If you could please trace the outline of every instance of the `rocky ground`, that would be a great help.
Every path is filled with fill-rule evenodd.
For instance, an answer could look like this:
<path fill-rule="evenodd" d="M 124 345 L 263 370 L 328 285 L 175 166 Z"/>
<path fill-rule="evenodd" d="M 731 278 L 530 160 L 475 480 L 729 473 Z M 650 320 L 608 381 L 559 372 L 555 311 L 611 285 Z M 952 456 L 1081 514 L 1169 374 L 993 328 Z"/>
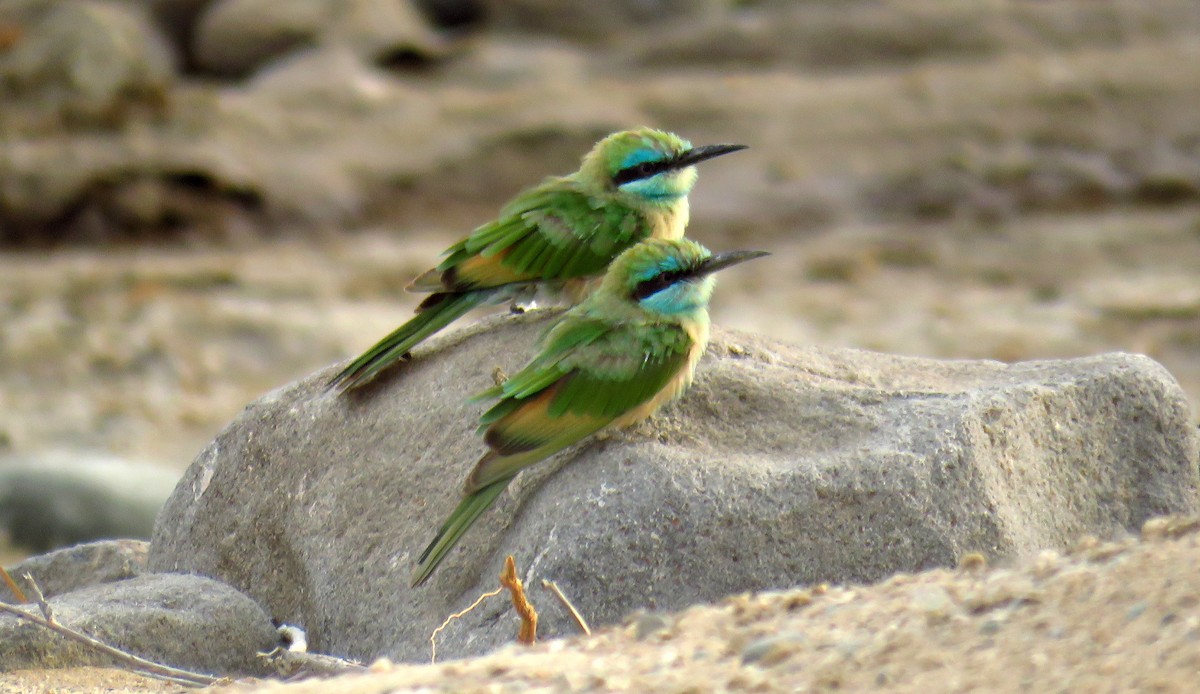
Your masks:
<path fill-rule="evenodd" d="M 504 199 L 548 173 L 570 171 L 591 142 L 608 131 L 644 123 L 671 129 L 697 142 L 742 142 L 752 149 L 706 165 L 693 197 L 692 236 L 715 248 L 771 249 L 774 257 L 724 274 L 713 305 L 716 323 L 802 343 L 938 357 L 1019 360 L 1133 350 L 1160 360 L 1200 404 L 1200 126 L 1200 10 L 1192 0 L 1139 3 L 982 3 L 973 1 L 661 3 L 662 18 L 640 3 L 609 3 L 572 22 L 534 2 L 418 3 L 443 10 L 421 16 L 398 4 L 362 2 L 342 17 L 296 12 L 286 21 L 237 1 L 144 3 L 165 32 L 123 2 L 82 2 L 48 20 L 41 2 L 0 2 L 0 353 L 0 446 L 23 453 L 67 446 L 154 461 L 178 471 L 244 406 L 263 392 L 356 353 L 406 317 L 414 302 L 401 288 L 448 243 L 491 215 Z M 596 687 L 688 686 L 687 671 L 753 686 L 891 686 L 898 690 L 1085 687 L 1098 673 L 1114 686 L 1178 688 L 1195 652 L 1195 605 L 1171 591 L 1195 591 L 1196 535 L 1129 547 L 1100 562 L 1083 553 L 995 580 L 1036 582 L 1039 594 L 998 610 L 963 607 L 977 575 L 934 572 L 865 588 L 833 588 L 799 610 L 793 598 L 755 598 L 685 614 L 665 635 L 638 640 L 619 630 L 595 640 L 541 646 L 538 655 L 376 675 L 382 691 L 403 677 L 431 684 L 456 672 L 474 687 L 490 681 L 585 687 L 606 676 Z M 107 671 L 7 675 L 0 687 L 90 691 L 148 686 Z M 773 629 L 806 634 L 753 666 L 739 665 L 750 642 Z M 38 47 L 56 41 L 92 47 L 66 63 Z M 455 4 L 491 12 L 455 27 L 443 8 Z"/>
<path fill-rule="evenodd" d="M 677 614 L 633 615 L 624 626 L 529 647 L 514 644 L 484 658 L 421 666 L 374 663 L 371 673 L 289 684 L 244 680 L 212 690 L 231 693 L 256 692 L 281 694 L 428 691 L 484 692 L 563 691 L 882 691 L 915 692 L 1137 691 L 1192 692 L 1200 659 L 1197 569 L 1200 565 L 1200 520 L 1164 518 L 1147 523 L 1142 536 L 1109 544 L 1086 538 L 1064 553 L 1048 551 L 1015 566 L 992 567 L 972 558 L 958 568 L 898 575 L 873 586 L 812 586 L 790 592 L 733 596 L 713 606 L 694 607 Z M 180 687 L 114 670 L 81 668 L 62 671 L 27 671 L 0 675 L 0 692 L 131 692 L 188 691 Z M 543 591 L 534 591 L 534 602 L 553 600 Z"/>

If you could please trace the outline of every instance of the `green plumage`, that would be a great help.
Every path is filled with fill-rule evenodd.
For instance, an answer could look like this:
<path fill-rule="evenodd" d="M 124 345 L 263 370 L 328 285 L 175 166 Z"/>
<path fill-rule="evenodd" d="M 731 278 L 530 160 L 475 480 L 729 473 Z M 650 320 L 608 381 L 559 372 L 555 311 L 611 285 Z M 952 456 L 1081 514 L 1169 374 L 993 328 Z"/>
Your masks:
<path fill-rule="evenodd" d="M 642 128 L 616 133 L 598 142 L 583 160 L 580 169 L 569 176 L 548 178 L 503 206 L 497 219 L 475 229 L 469 236 L 446 249 L 444 261 L 412 282 L 410 290 L 431 293 L 415 317 L 351 362 L 329 382 L 330 389 L 343 390 L 358 387 L 404 356 L 423 340 L 476 307 L 508 301 L 530 286 L 538 284 L 560 289 L 565 282 L 601 275 L 616 256 L 646 238 L 681 238 L 687 219 L 687 196 L 695 183 L 694 163 L 740 148 L 726 145 L 697 148 L 669 133 Z M 644 177 L 628 173 L 631 166 L 651 166 Z"/>
<path fill-rule="evenodd" d="M 614 419 L 653 398 L 686 364 L 691 341 L 679 325 L 644 321 L 606 321 L 589 316 L 568 315 L 546 335 L 544 352 L 502 385 L 483 392 L 476 399 L 499 397 L 499 401 L 482 416 L 480 429 L 490 450 L 477 465 L 468 484 L 466 496 L 422 554 L 413 579 L 414 586 L 424 581 L 444 556 L 521 469 L 546 458 L 610 424 Z M 532 415 L 523 417 L 523 409 L 548 397 L 549 404 Z"/>
<path fill-rule="evenodd" d="M 466 484 L 464 498 L 422 553 L 412 578 L 413 586 L 424 582 L 462 536 L 519 472 L 617 421 L 648 416 L 669 397 L 677 396 L 688 383 L 707 338 L 707 303 L 713 284 L 710 272 L 761 254 L 728 254 L 718 258 L 693 241 L 650 240 L 633 247 L 615 260 L 596 293 L 570 311 L 542 337 L 539 354 L 506 382 L 480 393 L 474 400 L 497 399 L 481 417 L 479 429 L 489 450 L 479 459 Z M 638 289 L 648 283 L 658 289 L 642 294 Z"/>
<path fill-rule="evenodd" d="M 623 325 L 570 352 L 551 368 L 564 374 L 548 411 L 551 416 L 573 413 L 612 419 L 643 403 L 663 388 L 684 364 L 692 345 L 687 333 L 678 324 L 636 321 Z"/>
<path fill-rule="evenodd" d="M 539 280 L 562 280 L 601 274 L 615 256 L 637 242 L 650 236 L 653 229 L 645 211 L 588 190 L 576 176 L 549 179 L 537 187 L 520 195 L 502 209 L 500 218 L 475 230 L 469 237 L 451 247 L 446 258 L 436 269 L 443 272 L 459 266 L 474 256 L 491 258 L 506 252 L 500 263 L 514 272 Z M 445 288 L 464 290 L 478 287 L 470 277 L 459 276 L 457 285 Z"/>

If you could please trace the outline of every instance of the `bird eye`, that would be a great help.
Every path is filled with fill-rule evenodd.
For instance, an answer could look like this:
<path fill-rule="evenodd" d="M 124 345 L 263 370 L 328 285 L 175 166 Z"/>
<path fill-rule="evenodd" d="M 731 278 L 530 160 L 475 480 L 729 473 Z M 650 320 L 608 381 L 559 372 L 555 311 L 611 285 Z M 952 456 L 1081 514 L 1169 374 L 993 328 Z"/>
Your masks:
<path fill-rule="evenodd" d="M 691 274 L 691 270 L 675 270 L 664 272 L 647 280 L 640 282 L 635 288 L 632 295 L 635 301 L 639 301 L 670 287 L 670 286 L 683 279 L 687 279 Z"/>
<path fill-rule="evenodd" d="M 671 168 L 669 161 L 645 161 L 621 170 L 615 174 L 613 180 L 616 185 L 622 185 L 632 181 L 644 179 L 668 170 Z"/>

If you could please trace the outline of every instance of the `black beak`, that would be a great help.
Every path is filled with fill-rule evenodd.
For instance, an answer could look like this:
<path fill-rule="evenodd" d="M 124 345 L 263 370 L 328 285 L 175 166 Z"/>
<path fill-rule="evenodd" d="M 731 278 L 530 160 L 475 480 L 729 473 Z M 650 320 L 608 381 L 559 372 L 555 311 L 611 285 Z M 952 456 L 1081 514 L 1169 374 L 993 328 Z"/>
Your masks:
<path fill-rule="evenodd" d="M 746 261 L 770 255 L 769 251 L 743 250 L 720 253 L 713 255 L 696 269 L 696 276 L 704 276 Z"/>
<path fill-rule="evenodd" d="M 747 145 L 725 144 L 719 144 L 696 147 L 689 150 L 672 161 L 672 168 L 679 169 L 730 153 L 746 149 Z"/>

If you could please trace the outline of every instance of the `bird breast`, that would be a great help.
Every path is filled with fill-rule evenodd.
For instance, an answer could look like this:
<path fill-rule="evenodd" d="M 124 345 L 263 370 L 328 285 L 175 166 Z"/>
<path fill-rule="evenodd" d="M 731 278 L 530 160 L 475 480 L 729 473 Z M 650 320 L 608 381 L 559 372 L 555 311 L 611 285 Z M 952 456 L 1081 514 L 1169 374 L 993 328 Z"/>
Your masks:
<path fill-rule="evenodd" d="M 656 394 L 646 402 L 616 419 L 611 426 L 616 427 L 626 427 L 637 423 L 651 416 L 666 404 L 680 397 L 692 383 L 697 365 L 706 348 L 709 337 L 709 322 L 706 315 L 700 320 L 687 320 L 682 324 L 689 336 L 691 343 L 686 362 L 676 375 Z"/>
<path fill-rule="evenodd" d="M 666 206 L 652 209 L 646 213 L 650 228 L 650 237 L 669 240 L 677 240 L 683 238 L 685 230 L 689 220 L 689 206 L 688 199 L 684 197 Z"/>

